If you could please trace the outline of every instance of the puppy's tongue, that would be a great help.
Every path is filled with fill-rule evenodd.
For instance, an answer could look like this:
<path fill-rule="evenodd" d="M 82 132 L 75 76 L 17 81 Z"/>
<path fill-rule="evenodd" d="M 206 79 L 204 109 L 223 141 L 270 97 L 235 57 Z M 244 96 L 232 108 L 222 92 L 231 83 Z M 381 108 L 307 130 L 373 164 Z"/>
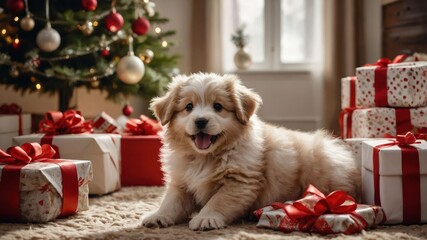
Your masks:
<path fill-rule="evenodd" d="M 210 146 L 211 142 L 210 137 L 211 139 L 211 135 L 206 134 L 202 133 L 198 133 L 195 137 L 195 145 L 200 149 L 206 149 Z"/>

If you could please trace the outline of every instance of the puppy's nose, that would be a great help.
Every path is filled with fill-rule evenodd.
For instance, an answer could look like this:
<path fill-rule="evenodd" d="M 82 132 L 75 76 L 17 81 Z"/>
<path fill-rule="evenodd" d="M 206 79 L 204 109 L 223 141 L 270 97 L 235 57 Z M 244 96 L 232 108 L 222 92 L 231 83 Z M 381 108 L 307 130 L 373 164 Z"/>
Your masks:
<path fill-rule="evenodd" d="M 195 120 L 195 125 L 196 125 L 198 129 L 202 129 L 205 128 L 208 122 L 209 121 L 205 118 L 199 118 Z"/>

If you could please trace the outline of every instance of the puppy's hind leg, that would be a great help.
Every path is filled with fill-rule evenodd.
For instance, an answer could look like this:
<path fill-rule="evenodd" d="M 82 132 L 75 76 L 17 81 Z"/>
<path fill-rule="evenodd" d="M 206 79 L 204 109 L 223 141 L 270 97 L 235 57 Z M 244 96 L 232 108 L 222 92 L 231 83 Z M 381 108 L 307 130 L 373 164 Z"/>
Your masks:
<path fill-rule="evenodd" d="M 180 188 L 172 185 L 169 185 L 160 207 L 156 212 L 150 215 L 143 218 L 142 223 L 143 226 L 152 228 L 159 227 L 166 227 L 183 222 L 194 211 L 195 205 L 193 199 L 191 195 Z"/>

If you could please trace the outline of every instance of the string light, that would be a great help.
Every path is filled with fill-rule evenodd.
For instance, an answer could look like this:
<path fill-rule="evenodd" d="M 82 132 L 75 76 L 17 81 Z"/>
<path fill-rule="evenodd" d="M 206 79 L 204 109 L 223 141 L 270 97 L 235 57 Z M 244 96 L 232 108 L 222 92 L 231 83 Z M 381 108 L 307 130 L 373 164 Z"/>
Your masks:
<path fill-rule="evenodd" d="M 2 29 L 1 32 L 4 36 L 7 32 L 7 30 L 6 29 Z"/>
<path fill-rule="evenodd" d="M 98 26 L 99 22 L 97 21 L 93 21 L 93 26 L 96 27 Z"/>
<path fill-rule="evenodd" d="M 33 76 L 31 76 L 30 79 L 31 82 L 36 82 L 38 80 Z"/>
<path fill-rule="evenodd" d="M 167 41 L 163 40 L 165 41 L 162 41 L 161 45 L 163 46 L 161 47 L 167 47 L 168 45 Z"/>
<path fill-rule="evenodd" d="M 156 27 L 155 30 L 156 33 L 159 34 L 161 33 L 161 28 L 160 27 Z"/>
<path fill-rule="evenodd" d="M 14 20 L 16 22 L 20 21 L 19 20 L 19 17 L 15 17 Z"/>
<path fill-rule="evenodd" d="M 40 90 L 42 86 L 41 85 L 40 83 L 37 83 L 35 86 L 36 89 L 39 90 Z"/>

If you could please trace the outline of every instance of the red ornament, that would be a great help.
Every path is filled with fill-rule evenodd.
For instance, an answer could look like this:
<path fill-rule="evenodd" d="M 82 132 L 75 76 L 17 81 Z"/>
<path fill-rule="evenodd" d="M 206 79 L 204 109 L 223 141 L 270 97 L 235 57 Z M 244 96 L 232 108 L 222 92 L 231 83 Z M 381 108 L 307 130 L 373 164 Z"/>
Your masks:
<path fill-rule="evenodd" d="M 94 11 L 96 9 L 97 5 L 97 0 L 83 0 L 81 1 L 83 9 L 87 11 Z"/>
<path fill-rule="evenodd" d="M 133 113 L 133 109 L 134 110 L 132 106 L 128 104 L 127 104 L 123 107 L 122 112 L 125 116 L 129 116 Z"/>
<path fill-rule="evenodd" d="M 7 8 L 10 12 L 15 14 L 20 12 L 24 10 L 25 6 L 24 1 L 22 0 L 7 0 L 6 5 Z"/>
<path fill-rule="evenodd" d="M 133 32 L 137 34 L 138 35 L 144 35 L 150 28 L 150 24 L 148 20 L 146 18 L 142 17 L 139 17 L 133 21 L 132 24 L 132 28 Z"/>
<path fill-rule="evenodd" d="M 101 50 L 101 55 L 104 57 L 108 56 L 110 54 L 110 50 L 108 47 Z"/>
<path fill-rule="evenodd" d="M 121 14 L 115 11 L 117 10 L 113 9 L 112 9 L 108 16 L 106 16 L 105 21 L 105 26 L 107 30 L 111 32 L 115 32 L 119 31 L 122 27 L 124 23 L 124 20 Z"/>

